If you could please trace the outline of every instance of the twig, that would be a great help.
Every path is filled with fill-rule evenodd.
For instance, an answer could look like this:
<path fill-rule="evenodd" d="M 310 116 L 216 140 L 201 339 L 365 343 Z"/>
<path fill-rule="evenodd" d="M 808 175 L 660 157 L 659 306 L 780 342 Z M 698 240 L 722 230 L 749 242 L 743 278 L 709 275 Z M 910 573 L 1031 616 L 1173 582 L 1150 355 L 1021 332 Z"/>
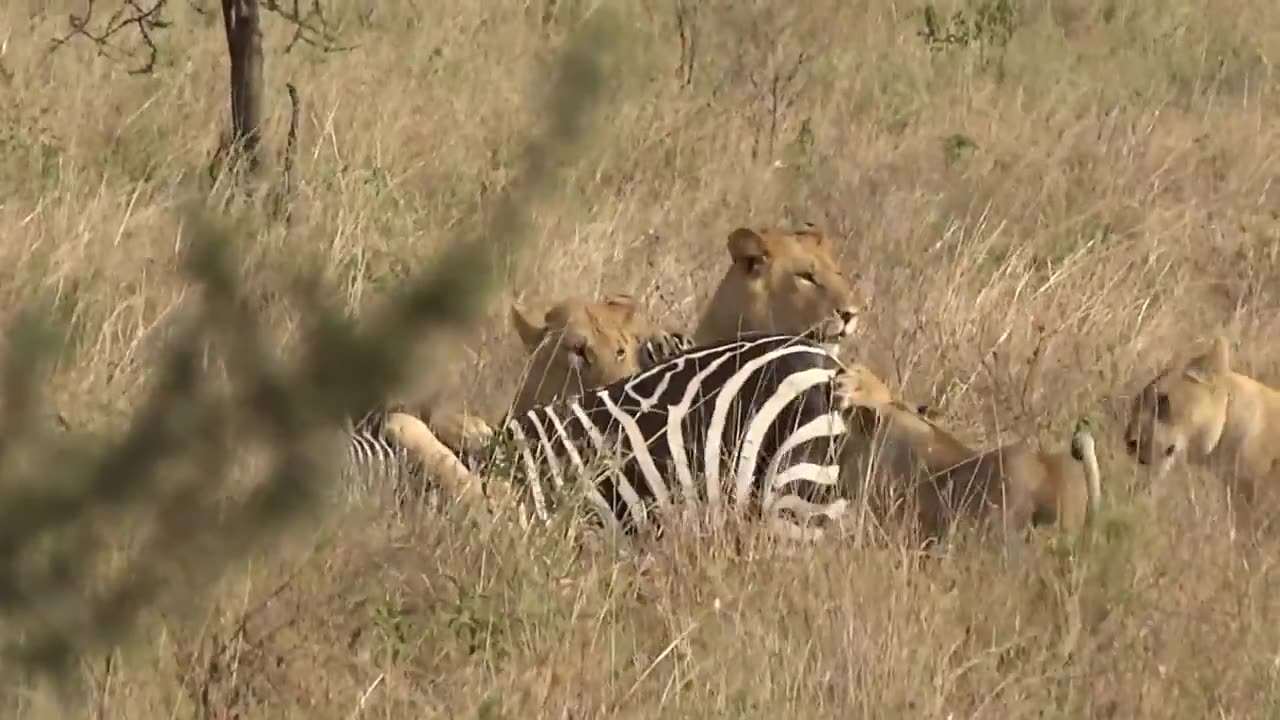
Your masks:
<path fill-rule="evenodd" d="M 619 702 L 614 707 L 615 712 L 628 701 L 644 681 L 657 667 L 662 661 L 676 649 L 678 645 L 686 639 L 694 630 L 698 628 L 700 623 L 694 622 L 687 627 L 668 644 L 650 663 L 640 674 Z"/>
<path fill-rule="evenodd" d="M 294 186 L 294 174 L 297 150 L 297 138 L 300 109 L 300 102 L 299 95 L 295 86 L 292 82 L 286 82 L 286 88 L 290 102 L 290 118 L 283 164 L 282 186 L 277 204 L 277 212 L 283 211 L 283 219 L 287 227 L 290 224 Z"/>
<path fill-rule="evenodd" d="M 1020 404 L 1024 419 L 1031 416 L 1029 405 L 1030 395 L 1036 387 L 1046 350 L 1046 345 L 1052 338 L 1047 335 L 1044 323 L 1036 323 L 1037 339 L 1031 355 L 1027 362 L 1027 370 L 1023 380 L 1023 385 L 1020 400 Z"/>
<path fill-rule="evenodd" d="M 680 0 L 676 0 L 675 7 L 675 16 L 680 46 L 680 56 L 677 74 L 681 87 L 688 87 L 692 85 L 697 54 L 697 28 L 692 16 L 692 11 L 690 7 Z"/>
<path fill-rule="evenodd" d="M 376 688 L 381 684 L 386 674 L 381 672 L 368 688 L 364 692 L 359 699 L 356 707 L 351 714 L 349 718 L 356 718 L 364 709 L 369 698 Z"/>
<path fill-rule="evenodd" d="M 107 706 L 110 687 L 112 681 L 114 665 L 113 660 L 115 654 L 115 650 L 109 650 L 105 656 L 104 665 L 104 674 L 101 688 L 99 689 L 96 718 L 103 720 L 108 717 L 107 712 Z"/>
<path fill-rule="evenodd" d="M 331 31 L 319 0 L 310 0 L 306 9 L 302 5 L 302 0 L 262 0 L 261 8 L 284 19 L 294 25 L 296 31 L 284 50 L 287 54 L 299 43 L 309 45 L 327 53 L 332 52 L 343 52 L 355 49 L 356 45 L 339 45 L 336 36 Z"/>

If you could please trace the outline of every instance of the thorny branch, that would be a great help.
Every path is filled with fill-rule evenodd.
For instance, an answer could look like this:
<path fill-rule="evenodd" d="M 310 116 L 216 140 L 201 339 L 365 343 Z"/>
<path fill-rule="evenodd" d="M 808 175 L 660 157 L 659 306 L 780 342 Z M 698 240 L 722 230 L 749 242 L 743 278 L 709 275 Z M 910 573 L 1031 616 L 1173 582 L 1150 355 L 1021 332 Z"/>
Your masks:
<path fill-rule="evenodd" d="M 155 69 L 158 53 L 154 32 L 171 26 L 172 22 L 164 17 L 171 0 L 120 0 L 120 5 L 104 23 L 94 22 L 94 13 L 99 0 L 87 0 L 84 14 L 71 14 L 68 19 L 70 30 L 64 35 L 53 40 L 51 51 L 55 51 L 78 37 L 86 38 L 96 46 L 102 55 L 120 57 L 141 54 L 137 51 L 124 48 L 117 43 L 117 36 L 126 31 L 136 32 L 144 47 L 141 52 L 145 57 L 138 66 L 128 70 L 132 74 L 149 74 Z M 294 33 L 284 51 L 289 52 L 299 43 L 306 44 L 325 52 L 339 52 L 353 49 L 355 45 L 341 45 L 330 27 L 319 0 L 262 0 L 260 8 L 285 20 L 294 26 Z M 194 0 L 187 0 L 192 8 L 202 16 L 209 12 Z"/>

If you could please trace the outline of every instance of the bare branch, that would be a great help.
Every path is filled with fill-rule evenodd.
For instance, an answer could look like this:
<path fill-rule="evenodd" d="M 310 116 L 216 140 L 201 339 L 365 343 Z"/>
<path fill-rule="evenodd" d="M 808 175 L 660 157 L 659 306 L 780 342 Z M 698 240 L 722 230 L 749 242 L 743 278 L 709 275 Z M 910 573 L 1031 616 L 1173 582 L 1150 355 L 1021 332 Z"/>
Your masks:
<path fill-rule="evenodd" d="M 115 59 L 140 57 L 137 66 L 128 71 L 132 74 L 150 74 L 154 69 L 159 56 L 154 33 L 171 26 L 172 22 L 164 17 L 171 0 L 116 0 L 118 6 L 105 21 L 95 22 L 95 12 L 100 0 L 85 0 L 86 8 L 82 15 L 74 13 L 68 16 L 69 31 L 65 35 L 52 39 L 51 53 L 77 38 L 85 38 L 95 45 L 101 55 Z M 288 52 L 300 43 L 312 46 L 324 52 L 340 52 L 350 50 L 357 46 L 340 44 L 336 35 L 330 28 L 320 0 L 263 0 L 260 7 L 295 26 L 294 34 L 284 50 Z M 141 40 L 142 48 L 131 48 L 119 42 L 121 35 L 135 35 Z M 191 8 L 200 15 L 207 16 L 212 13 L 197 0 L 186 0 Z"/>
<path fill-rule="evenodd" d="M 163 18 L 163 13 L 168 4 L 168 0 L 124 0 L 101 28 L 94 29 L 92 25 L 95 1 L 88 0 L 84 15 L 70 14 L 69 19 L 70 31 L 65 35 L 52 41 L 51 53 L 77 37 L 85 37 L 97 46 L 101 54 L 109 57 L 118 52 L 121 56 L 135 54 L 113 45 L 113 38 L 126 29 L 133 29 L 143 41 L 146 57 L 139 66 L 129 70 L 130 74 L 148 74 L 154 70 L 158 52 L 152 33 L 170 26 L 171 22 Z"/>

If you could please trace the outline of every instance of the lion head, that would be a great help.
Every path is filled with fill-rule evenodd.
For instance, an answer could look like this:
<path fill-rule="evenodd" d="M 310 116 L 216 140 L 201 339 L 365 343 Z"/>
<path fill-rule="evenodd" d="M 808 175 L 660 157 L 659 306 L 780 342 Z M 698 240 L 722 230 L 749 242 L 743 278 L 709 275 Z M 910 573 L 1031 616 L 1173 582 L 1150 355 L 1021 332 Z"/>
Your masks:
<path fill-rule="evenodd" d="M 565 395 L 579 394 L 586 389 L 605 385 L 636 373 L 643 367 L 651 351 L 647 350 L 652 337 L 663 337 L 639 312 L 635 299 L 628 295 L 617 294 L 595 302 L 569 298 L 552 306 L 539 317 L 518 303 L 511 307 L 511 320 L 523 344 L 530 354 L 524 379 L 516 394 L 513 411 L 520 412 Z"/>
<path fill-rule="evenodd" d="M 694 336 L 699 343 L 730 339 L 743 332 L 757 331 L 795 333 L 816 331 L 820 340 L 836 342 L 857 332 L 861 315 L 869 304 L 869 297 L 840 272 L 834 256 L 832 243 L 824 233 L 811 226 L 796 230 L 738 228 L 728 235 L 727 247 L 732 263 L 712 297 Z"/>
<path fill-rule="evenodd" d="M 1155 467 L 1159 475 L 1165 473 L 1177 457 L 1185 453 L 1200 457 L 1207 455 L 1218 445 L 1226 422 L 1229 393 L 1227 383 L 1231 370 L 1229 344 L 1225 337 L 1217 336 L 1209 351 L 1175 367 L 1166 369 L 1145 385 L 1132 402 L 1126 429 L 1126 445 L 1129 453 L 1141 463 Z"/>

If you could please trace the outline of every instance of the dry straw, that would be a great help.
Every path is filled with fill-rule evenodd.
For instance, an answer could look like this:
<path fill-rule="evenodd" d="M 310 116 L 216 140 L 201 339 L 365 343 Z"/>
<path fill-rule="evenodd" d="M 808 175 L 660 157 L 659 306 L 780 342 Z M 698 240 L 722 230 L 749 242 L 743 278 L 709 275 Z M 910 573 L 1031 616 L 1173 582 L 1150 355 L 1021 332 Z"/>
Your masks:
<path fill-rule="evenodd" d="M 212 0 L 170 0 L 151 75 L 131 75 L 151 54 L 122 34 L 104 56 L 81 37 L 50 53 L 82 0 L 0 2 L 0 316 L 6 335 L 0 464 L 0 717 L 852 717 L 1021 718 L 1270 717 L 1280 702 L 1277 542 L 1231 539 L 1219 477 L 1180 468 L 1153 486 L 1124 452 L 1123 421 L 1133 389 L 1157 367 L 1227 327 L 1242 371 L 1279 385 L 1280 231 L 1278 227 L 1280 5 L 1272 0 L 807 2 L 701 0 L 322 3 L 330 32 L 294 42 L 294 26 L 265 17 L 264 138 L 287 137 L 290 82 L 300 97 L 290 225 L 267 220 L 254 193 L 224 209 L 203 184 L 227 114 L 226 41 Z M 850 349 L 908 400 L 937 408 L 940 422 L 974 447 L 1026 438 L 1062 450 L 1077 416 L 1093 420 L 1104 484 L 1104 519 L 1087 550 L 1058 553 L 1037 542 L 1016 562 L 971 545 L 922 571 L 900 547 L 829 546 L 792 556 L 676 537 L 637 548 L 592 547 L 573 533 L 473 532 L 452 510 L 397 513 L 379 498 L 320 513 L 339 416 L 360 411 L 400 378 L 443 385 L 491 420 L 508 404 L 524 358 L 505 316 L 512 295 L 534 303 L 618 291 L 642 296 L 659 324 L 691 328 L 725 266 L 724 236 L 739 225 L 810 222 L 823 226 L 875 296 L 865 341 Z M 605 12 L 629 32 L 586 76 L 564 71 L 565 52 L 617 42 Z M 19 669 L 48 669 L 91 702 L 72 708 Z M 392 352 L 375 341 L 391 333 L 430 339 L 423 356 Z M 446 356 L 458 320 L 468 322 L 460 362 Z M 95 0 L 97 23 L 129 3 Z M 179 201 L 212 197 L 202 214 Z"/>

